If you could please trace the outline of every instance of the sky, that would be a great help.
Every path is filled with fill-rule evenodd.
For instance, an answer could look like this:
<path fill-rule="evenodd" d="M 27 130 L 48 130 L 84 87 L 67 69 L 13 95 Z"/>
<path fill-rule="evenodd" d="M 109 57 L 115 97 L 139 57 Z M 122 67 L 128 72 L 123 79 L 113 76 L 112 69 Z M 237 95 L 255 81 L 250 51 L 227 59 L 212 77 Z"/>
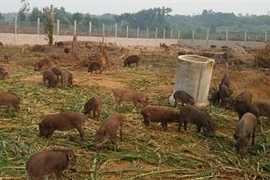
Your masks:
<path fill-rule="evenodd" d="M 240 12 L 243 15 L 249 14 L 250 15 L 270 15 L 270 0 L 206 0 L 27 0 L 30 4 L 30 13 L 33 7 L 37 7 L 41 10 L 42 7 L 49 6 L 52 4 L 57 8 L 64 7 L 67 12 L 76 13 L 74 12 L 87 13 L 97 15 L 101 15 L 106 13 L 117 14 L 119 15 L 125 13 L 135 13 L 139 11 L 144 9 L 148 9 L 162 6 L 172 8 L 173 11 L 169 14 L 173 15 L 177 14 L 184 15 L 188 15 L 201 14 L 203 10 L 213 10 L 214 12 L 233 13 L 237 16 Z M 18 12 L 22 5 L 20 0 L 0 0 L 0 13 L 14 12 Z"/>

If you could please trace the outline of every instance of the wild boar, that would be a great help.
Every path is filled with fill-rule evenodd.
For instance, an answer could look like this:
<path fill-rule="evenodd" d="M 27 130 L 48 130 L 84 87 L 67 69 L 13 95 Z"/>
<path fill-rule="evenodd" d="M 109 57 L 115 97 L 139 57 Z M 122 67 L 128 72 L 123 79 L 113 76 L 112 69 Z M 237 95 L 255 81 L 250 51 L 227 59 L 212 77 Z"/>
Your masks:
<path fill-rule="evenodd" d="M 123 141 L 122 134 L 123 124 L 124 118 L 120 113 L 116 112 L 112 114 L 109 117 L 103 121 L 100 126 L 96 133 L 94 142 L 97 150 L 113 136 L 115 136 L 119 130 L 120 136 L 120 140 Z"/>
<path fill-rule="evenodd" d="M 255 104 L 243 101 L 234 100 L 233 103 L 234 110 L 238 113 L 239 117 L 239 121 L 243 115 L 248 112 L 249 112 L 255 115 L 258 120 L 260 115 L 260 111 L 259 109 Z"/>
<path fill-rule="evenodd" d="M 211 94 L 211 97 L 209 98 L 208 99 L 210 103 L 210 105 L 214 105 L 219 103 L 220 101 L 220 90 L 213 90 Z"/>
<path fill-rule="evenodd" d="M 82 115 L 80 113 L 76 112 L 64 112 L 56 114 L 52 115 L 48 115 L 45 119 L 44 118 L 40 124 L 39 122 L 39 136 L 41 137 L 43 136 L 47 138 L 51 138 L 52 135 L 55 130 L 64 131 L 70 130 L 71 129 L 76 128 L 79 133 L 82 140 L 83 140 L 84 133 L 83 128 L 84 119 Z"/>
<path fill-rule="evenodd" d="M 230 76 L 227 72 L 225 75 L 224 73 L 222 80 L 220 84 L 220 86 L 223 85 L 228 86 L 226 87 L 230 88 Z"/>
<path fill-rule="evenodd" d="M 179 112 L 177 112 L 160 107 L 156 106 L 150 106 L 150 105 L 145 107 L 141 110 L 141 114 L 143 117 L 145 126 L 148 127 L 150 126 L 150 122 L 161 122 L 163 130 L 167 130 L 167 124 L 170 122 L 178 122 L 179 120 Z"/>
<path fill-rule="evenodd" d="M 21 99 L 16 94 L 9 91 L 7 92 L 0 92 L 0 106 L 3 105 L 3 106 L 7 106 L 9 112 L 11 115 L 11 109 L 12 107 L 15 108 L 16 111 L 19 111 L 20 109 L 20 105 Z"/>
<path fill-rule="evenodd" d="M 92 62 L 89 64 L 88 71 L 89 72 L 91 72 L 91 75 L 93 71 L 95 71 L 97 75 L 97 70 L 99 70 L 99 74 L 103 73 L 102 72 L 102 64 L 99 62 Z"/>
<path fill-rule="evenodd" d="M 52 87 L 52 88 L 56 87 L 56 86 L 58 82 L 57 76 L 50 70 L 47 70 L 43 72 L 43 82 L 46 87 L 46 82 L 48 82 L 48 87 Z"/>
<path fill-rule="evenodd" d="M 102 102 L 100 98 L 96 97 L 93 97 L 91 98 L 85 103 L 84 108 L 84 114 L 88 114 L 90 118 L 90 116 L 92 110 L 94 120 L 97 116 L 99 119 L 101 112 L 102 106 Z"/>
<path fill-rule="evenodd" d="M 132 55 L 128 57 L 124 60 L 124 67 L 128 66 L 129 68 L 131 64 L 136 64 L 137 68 L 138 67 L 138 63 L 140 59 L 138 55 Z"/>
<path fill-rule="evenodd" d="M 260 114 L 260 116 L 268 117 L 270 120 L 270 104 L 265 102 L 254 102 L 253 104 L 258 107 Z"/>
<path fill-rule="evenodd" d="M 38 71 L 42 69 L 43 67 L 47 66 L 48 67 L 50 63 L 49 59 L 45 58 L 43 59 L 42 59 L 34 64 L 34 71 Z"/>
<path fill-rule="evenodd" d="M 0 47 L 4 47 L 4 46 L 2 42 L 0 42 Z"/>
<path fill-rule="evenodd" d="M 33 180 L 41 180 L 43 176 L 49 175 L 54 173 L 56 177 L 57 180 L 61 179 L 62 172 L 66 169 L 76 172 L 76 157 L 73 152 L 72 150 L 62 150 L 58 149 L 60 150 L 47 150 L 35 153 L 29 159 L 26 164 L 26 168 L 28 176 Z"/>
<path fill-rule="evenodd" d="M 59 67 L 58 67 L 53 67 L 51 70 L 57 77 L 58 80 L 61 75 L 62 71 Z"/>
<path fill-rule="evenodd" d="M 190 95 L 184 91 L 180 90 L 178 90 L 174 93 L 173 97 L 174 95 L 175 103 L 175 107 L 177 106 L 180 101 L 183 108 L 185 102 L 185 104 L 187 104 L 194 105 L 195 103 L 195 99 Z"/>
<path fill-rule="evenodd" d="M 69 52 L 70 54 L 70 48 L 66 48 L 68 47 L 64 48 L 64 53 L 68 54 Z"/>
<path fill-rule="evenodd" d="M 4 67 L 0 67 L 0 78 L 1 80 L 5 80 L 8 76 L 8 72 L 6 71 Z"/>
<path fill-rule="evenodd" d="M 58 41 L 60 42 L 55 42 L 55 45 L 59 47 L 64 47 L 64 42 L 62 41 Z"/>
<path fill-rule="evenodd" d="M 231 93 L 232 95 L 232 91 L 225 85 L 223 83 L 220 87 L 219 92 L 219 96 L 222 104 L 226 106 L 230 104 L 231 104 L 232 100 Z"/>
<path fill-rule="evenodd" d="M 234 98 L 234 100 L 243 101 L 251 103 L 252 99 L 252 93 L 248 91 L 245 91 L 241 93 Z"/>
<path fill-rule="evenodd" d="M 61 79 L 62 87 L 67 88 L 65 87 L 69 86 L 73 85 L 73 76 L 71 72 L 64 70 L 62 70 L 61 75 Z"/>
<path fill-rule="evenodd" d="M 133 102 L 134 103 L 134 107 L 136 107 L 138 102 L 139 103 L 141 104 L 145 107 L 148 103 L 148 99 L 143 93 L 136 91 L 128 89 L 124 89 L 120 88 L 114 90 L 113 93 L 115 97 L 115 108 L 117 108 L 120 104 L 122 100 L 129 101 Z"/>
<path fill-rule="evenodd" d="M 184 127 L 185 131 L 187 128 L 187 124 L 190 123 L 195 124 L 198 132 L 201 132 L 201 128 L 202 129 L 204 133 L 214 135 L 215 133 L 215 124 L 213 120 L 210 115 L 205 112 L 201 111 L 200 109 L 195 106 L 191 105 L 187 105 L 183 107 L 182 107 L 180 111 L 179 125 L 179 129 L 178 130 L 180 131 L 182 123 L 184 123 Z"/>
<path fill-rule="evenodd" d="M 252 145 L 256 144 L 255 143 L 255 134 L 257 127 L 257 117 L 253 115 L 254 114 L 248 112 L 243 115 L 240 120 L 237 124 L 235 131 L 233 135 L 233 136 L 236 141 L 236 142 L 235 146 L 238 153 L 243 157 L 245 157 L 247 153 L 247 147 L 249 143 L 250 139 L 251 136 L 252 138 Z"/>

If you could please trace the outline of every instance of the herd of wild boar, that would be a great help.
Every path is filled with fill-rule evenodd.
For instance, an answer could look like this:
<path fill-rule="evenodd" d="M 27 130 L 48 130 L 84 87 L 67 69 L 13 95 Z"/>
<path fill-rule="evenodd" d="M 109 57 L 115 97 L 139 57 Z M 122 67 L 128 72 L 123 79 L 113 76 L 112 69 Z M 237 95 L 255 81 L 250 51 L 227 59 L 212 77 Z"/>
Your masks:
<path fill-rule="evenodd" d="M 117 110 L 123 100 L 134 104 L 135 109 L 139 103 L 142 107 L 140 111 L 143 121 L 145 127 L 149 127 L 151 122 L 161 123 L 162 129 L 166 131 L 168 128 L 168 123 L 178 123 L 178 131 L 181 131 L 182 124 L 184 124 L 184 130 L 187 131 L 187 124 L 194 124 L 198 133 L 202 133 L 205 135 L 215 136 L 216 132 L 216 125 L 215 121 L 210 114 L 196 106 L 196 100 L 189 94 L 182 90 L 178 90 L 173 94 L 176 110 L 170 110 L 165 107 L 149 105 L 149 98 L 142 92 L 130 89 L 120 88 L 115 88 L 112 93 L 115 99 L 113 108 Z M 211 94 L 209 101 L 211 105 L 221 105 L 226 108 L 233 109 L 238 113 L 239 120 L 235 125 L 235 130 L 232 137 L 236 140 L 235 148 L 242 158 L 246 156 L 249 143 L 255 144 L 255 135 L 259 121 L 259 116 L 265 116 L 270 118 L 270 104 L 263 102 L 252 102 L 252 93 L 247 90 L 232 98 L 233 91 L 230 86 L 230 76 L 227 72 L 223 77 L 216 91 Z M 78 132 L 82 141 L 84 138 L 84 115 L 96 120 L 101 118 L 102 106 L 102 98 L 94 96 L 84 103 L 83 112 L 64 112 L 48 115 L 38 124 L 39 132 L 39 136 L 50 139 L 55 131 L 67 131 L 75 128 Z M 55 149 L 38 152 L 32 155 L 26 163 L 26 170 L 29 177 L 34 180 L 42 179 L 43 176 L 54 173 L 57 179 L 61 179 L 62 172 L 66 169 L 76 172 L 76 157 L 72 150 L 64 149 Z M 121 142 L 123 139 L 123 130 L 125 119 L 121 113 L 116 112 L 111 114 L 104 120 L 100 123 L 100 127 L 96 131 L 93 143 L 97 151 L 101 148 L 103 144 L 112 139 L 115 135 L 119 133 Z M 58 83 L 61 83 L 62 87 L 66 88 L 74 84 L 72 73 L 59 67 L 54 67 L 48 70 L 50 62 L 46 57 L 34 64 L 34 71 L 39 71 L 46 67 L 42 74 L 44 85 L 50 88 L 56 88 Z M 0 93 L 0 104 L 8 108 L 9 113 L 12 113 L 12 107 L 19 112 L 21 99 L 14 92 L 8 91 Z M 130 67 L 132 64 L 139 65 L 140 58 L 136 55 L 132 55 L 124 60 L 123 67 Z M 88 67 L 88 72 L 102 73 L 102 64 L 99 62 L 91 62 Z M 0 69 L 0 79 L 5 79 L 8 75 L 4 68 Z M 65 49 L 64 52 L 69 53 L 70 49 Z M 59 47 L 63 44 L 57 44 Z"/>

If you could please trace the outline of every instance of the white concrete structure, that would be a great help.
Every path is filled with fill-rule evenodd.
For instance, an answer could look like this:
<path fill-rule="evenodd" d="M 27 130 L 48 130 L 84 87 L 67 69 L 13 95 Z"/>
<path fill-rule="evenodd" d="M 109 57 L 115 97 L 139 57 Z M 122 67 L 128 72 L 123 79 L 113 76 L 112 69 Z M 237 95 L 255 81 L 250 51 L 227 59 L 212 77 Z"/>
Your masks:
<path fill-rule="evenodd" d="M 176 72 L 175 82 L 173 92 L 169 99 L 169 103 L 174 106 L 174 101 L 173 94 L 178 90 L 182 90 L 194 97 L 197 106 L 198 105 L 199 106 L 208 104 L 208 95 L 210 86 L 213 67 L 215 60 L 200 56 L 194 55 L 185 55 L 177 57 L 179 58 L 178 66 Z"/>

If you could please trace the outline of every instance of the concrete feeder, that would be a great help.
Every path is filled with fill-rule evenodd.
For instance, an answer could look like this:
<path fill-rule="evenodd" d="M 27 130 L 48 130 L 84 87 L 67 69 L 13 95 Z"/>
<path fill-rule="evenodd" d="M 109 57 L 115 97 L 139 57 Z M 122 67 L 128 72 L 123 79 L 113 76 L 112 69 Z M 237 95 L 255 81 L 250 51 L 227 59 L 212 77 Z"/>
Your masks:
<path fill-rule="evenodd" d="M 197 106 L 203 106 L 208 104 L 208 97 L 211 80 L 212 72 L 215 61 L 216 60 L 200 56 L 194 55 L 181 55 L 183 56 L 178 56 L 179 62 L 178 61 L 178 66 L 176 72 L 176 77 L 173 92 L 172 94 L 169 98 L 169 102 L 173 107 L 175 103 L 175 101 L 173 97 L 173 94 L 178 90 L 182 90 L 186 92 L 192 96 L 195 100 Z"/>

